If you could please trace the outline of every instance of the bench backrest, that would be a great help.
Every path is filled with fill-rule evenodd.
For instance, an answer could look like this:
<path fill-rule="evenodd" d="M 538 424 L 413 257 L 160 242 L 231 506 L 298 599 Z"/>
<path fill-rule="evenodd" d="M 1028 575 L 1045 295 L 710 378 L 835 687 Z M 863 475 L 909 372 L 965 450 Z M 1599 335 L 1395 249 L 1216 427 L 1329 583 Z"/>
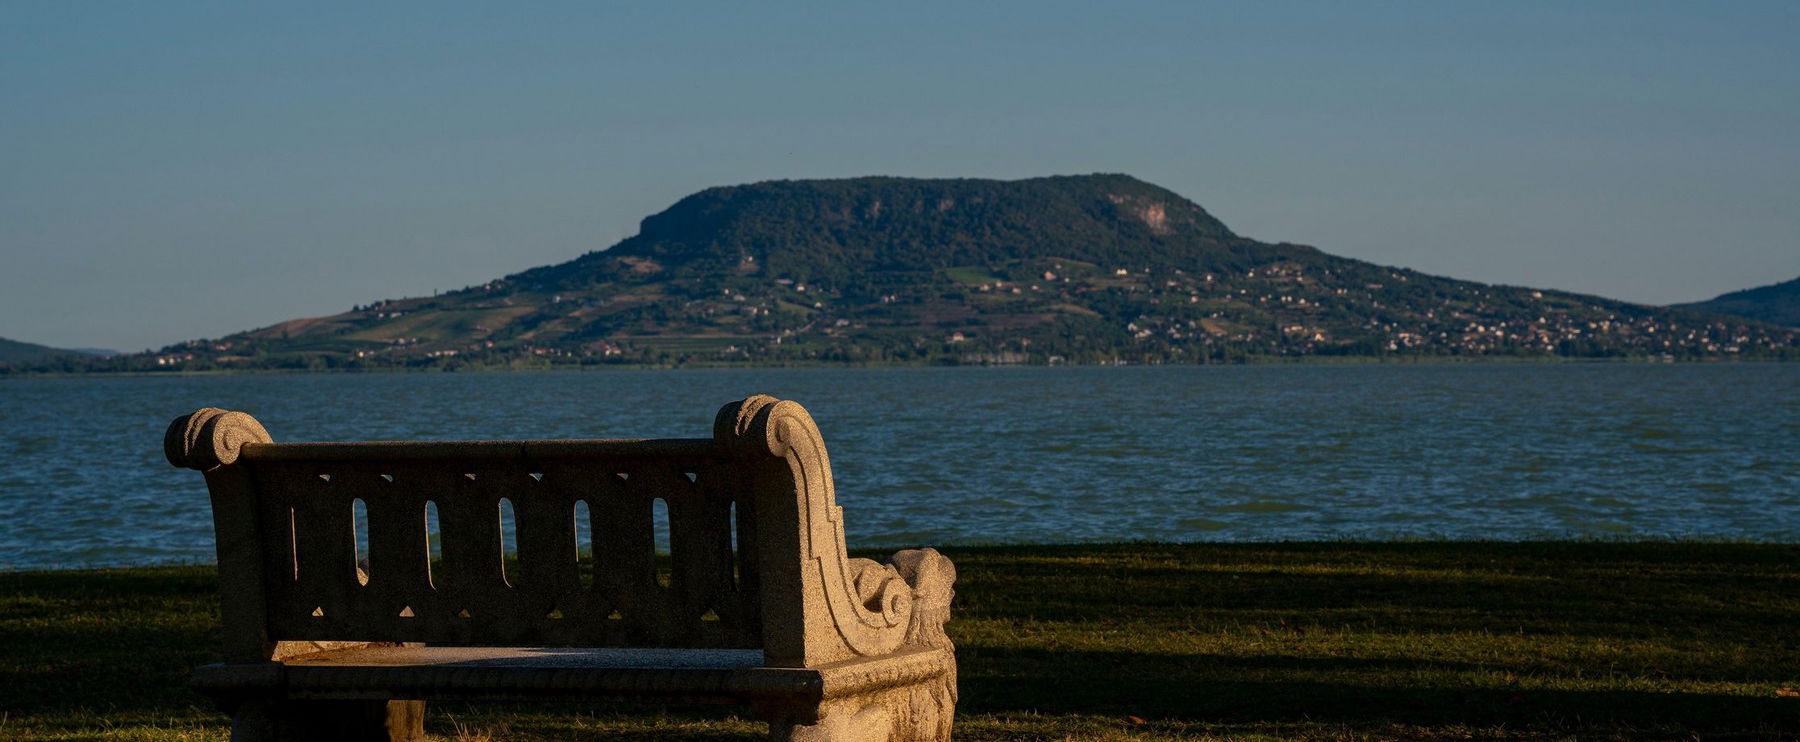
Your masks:
<path fill-rule="evenodd" d="M 164 444 L 172 464 L 206 471 L 217 531 L 228 654 L 237 660 L 279 657 L 281 642 L 421 642 L 450 645 L 764 648 L 771 665 L 809 665 L 889 650 L 900 642 L 910 618 L 911 590 L 892 567 L 844 557 L 841 521 L 822 439 L 801 406 L 758 395 L 720 410 L 710 439 L 395 443 L 275 443 L 249 414 L 207 408 L 172 422 Z M 657 555 L 653 515 L 658 500 L 666 506 L 669 550 Z M 592 550 L 580 548 L 576 516 L 585 509 Z M 366 511 L 366 533 L 358 534 L 357 509 Z"/>
<path fill-rule="evenodd" d="M 715 455 L 710 441 L 677 441 L 414 445 L 346 444 L 294 445 L 265 448 L 246 461 L 255 490 L 271 633 L 282 639 L 408 641 L 458 645 L 701 646 L 760 647 L 754 565 L 740 573 L 732 542 L 734 499 L 731 460 Z M 652 513 L 656 500 L 667 504 L 670 563 L 659 579 Z M 577 510 L 591 518 L 592 552 L 582 560 L 577 540 Z M 359 554 L 354 514 L 359 500 L 366 512 L 367 554 Z M 428 544 L 427 511 L 435 511 L 440 557 L 434 561 Z M 517 556 L 508 563 L 502 541 L 512 541 Z M 502 503 L 513 515 L 503 528 Z"/>

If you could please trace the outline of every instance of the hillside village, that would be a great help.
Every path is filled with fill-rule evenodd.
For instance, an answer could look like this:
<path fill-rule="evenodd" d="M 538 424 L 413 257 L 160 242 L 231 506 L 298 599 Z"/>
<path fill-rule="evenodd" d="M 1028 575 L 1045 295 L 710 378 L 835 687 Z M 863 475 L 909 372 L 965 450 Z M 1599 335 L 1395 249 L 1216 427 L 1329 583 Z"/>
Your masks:
<path fill-rule="evenodd" d="M 1076 176 L 1018 181 L 927 181 L 885 178 L 767 183 L 703 191 L 646 220 L 642 233 L 606 250 L 433 297 L 381 300 L 336 315 L 294 320 L 221 338 L 177 344 L 154 353 L 81 361 L 92 370 L 441 367 L 583 364 L 930 363 L 1204 363 L 1286 358 L 1481 358 L 1800 359 L 1800 330 L 1697 309 L 1659 308 L 1563 292 L 1467 282 L 1337 257 L 1307 246 L 1262 243 L 1238 236 L 1190 201 L 1127 176 Z"/>
<path fill-rule="evenodd" d="M 1303 265 L 1279 263 L 1233 275 L 1116 267 L 1109 270 L 1071 260 L 1051 260 L 1033 277 L 1007 278 L 1029 269 L 953 268 L 932 291 L 896 289 L 868 300 L 787 278 L 737 283 L 714 294 L 658 303 L 656 295 L 539 295 L 501 280 L 433 300 L 384 301 L 333 317 L 295 322 L 229 339 L 187 343 L 157 355 L 158 366 L 250 364 L 278 342 L 309 346 L 355 365 L 413 365 L 457 359 L 531 358 L 553 363 L 736 362 L 760 360 L 860 360 L 857 347 L 893 348 L 901 360 L 987 363 L 1204 362 L 1267 356 L 1374 356 L 1775 357 L 1795 345 L 1794 333 L 1717 316 L 1677 315 L 1555 292 L 1497 287 L 1475 289 L 1468 297 L 1403 290 L 1417 275 L 1395 270 L 1354 288 L 1339 285 L 1329 268 L 1311 276 Z M 1124 308 L 1115 334 L 1130 338 L 1110 357 L 1092 357 L 1059 335 L 1069 319 L 1100 333 L 1105 315 L 1090 306 Z M 660 334 L 642 309 L 671 307 L 679 313 L 660 322 L 689 330 L 676 338 Z M 615 333 L 585 338 L 582 328 L 608 321 L 631 320 Z M 445 336 L 445 329 L 466 329 L 466 336 Z"/>

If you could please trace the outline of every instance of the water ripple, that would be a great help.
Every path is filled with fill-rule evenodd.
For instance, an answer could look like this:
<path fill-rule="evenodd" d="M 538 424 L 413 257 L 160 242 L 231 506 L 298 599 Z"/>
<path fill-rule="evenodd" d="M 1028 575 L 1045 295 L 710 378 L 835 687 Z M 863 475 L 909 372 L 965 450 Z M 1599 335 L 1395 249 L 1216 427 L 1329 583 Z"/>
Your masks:
<path fill-rule="evenodd" d="M 716 405 L 757 391 L 797 399 L 812 409 L 829 441 L 850 537 L 856 546 L 1151 539 L 1257 540 L 1359 537 L 1540 538 L 1633 535 L 1792 540 L 1800 524 L 1800 365 L 1510 365 L 792 370 L 24 379 L 0 380 L 0 566 L 29 567 L 211 560 L 211 518 L 200 476 L 168 467 L 158 448 L 168 419 L 205 405 L 255 413 L 280 440 L 707 436 Z"/>

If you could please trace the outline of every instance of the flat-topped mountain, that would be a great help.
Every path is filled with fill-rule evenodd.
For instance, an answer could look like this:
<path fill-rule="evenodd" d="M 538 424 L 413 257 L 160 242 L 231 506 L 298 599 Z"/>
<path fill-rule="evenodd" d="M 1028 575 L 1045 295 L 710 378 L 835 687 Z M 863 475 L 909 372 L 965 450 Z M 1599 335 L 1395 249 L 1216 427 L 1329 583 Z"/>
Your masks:
<path fill-rule="evenodd" d="M 1199 206 L 1161 188 L 1120 174 L 1012 181 L 873 178 L 821 181 L 782 181 L 704 190 L 643 221 L 639 235 L 566 264 L 529 271 L 509 278 L 527 282 L 577 286 L 616 274 L 622 260 L 650 260 L 667 269 L 749 273 L 825 285 L 861 285 L 875 274 L 929 272 L 1052 258 L 1097 264 L 1142 263 L 1191 267 L 1202 252 L 1209 262 L 1256 263 L 1267 250 L 1294 251 L 1241 239 Z M 642 274 L 644 262 L 631 262 L 627 271 Z"/>
<path fill-rule="evenodd" d="M 1800 357 L 1796 330 L 1752 321 L 1560 292 L 1459 281 L 1330 255 L 1308 246 L 1264 243 L 1238 235 L 1198 205 L 1163 188 L 1120 174 L 1017 180 L 869 178 L 768 182 L 703 190 L 644 220 L 639 233 L 611 247 L 436 297 L 378 301 L 337 315 L 291 321 L 214 340 L 187 342 L 158 352 L 91 362 L 95 368 L 354 367 L 515 363 L 772 363 L 1213 362 L 1272 356 L 1553 356 Z"/>
<path fill-rule="evenodd" d="M 1800 327 L 1800 277 L 1785 282 L 1727 293 L 1708 301 L 1677 305 L 1682 308 L 1744 317 L 1764 322 L 1792 327 Z"/>

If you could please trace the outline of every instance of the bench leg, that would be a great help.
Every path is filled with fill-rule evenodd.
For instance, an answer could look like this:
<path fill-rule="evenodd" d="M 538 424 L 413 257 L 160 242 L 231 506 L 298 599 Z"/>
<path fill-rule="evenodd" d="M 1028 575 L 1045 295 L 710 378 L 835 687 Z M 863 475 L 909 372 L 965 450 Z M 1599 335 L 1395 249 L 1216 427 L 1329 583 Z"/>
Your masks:
<path fill-rule="evenodd" d="M 246 700 L 233 711 L 231 742 L 417 742 L 424 739 L 422 724 L 426 704 L 422 701 L 349 700 L 307 701 Z"/>
<path fill-rule="evenodd" d="M 820 708 L 811 724 L 798 721 L 792 716 L 774 715 L 770 721 L 771 739 L 775 742 L 950 742 L 955 703 L 953 681 L 940 680 L 881 692 L 866 696 L 829 701 Z"/>

